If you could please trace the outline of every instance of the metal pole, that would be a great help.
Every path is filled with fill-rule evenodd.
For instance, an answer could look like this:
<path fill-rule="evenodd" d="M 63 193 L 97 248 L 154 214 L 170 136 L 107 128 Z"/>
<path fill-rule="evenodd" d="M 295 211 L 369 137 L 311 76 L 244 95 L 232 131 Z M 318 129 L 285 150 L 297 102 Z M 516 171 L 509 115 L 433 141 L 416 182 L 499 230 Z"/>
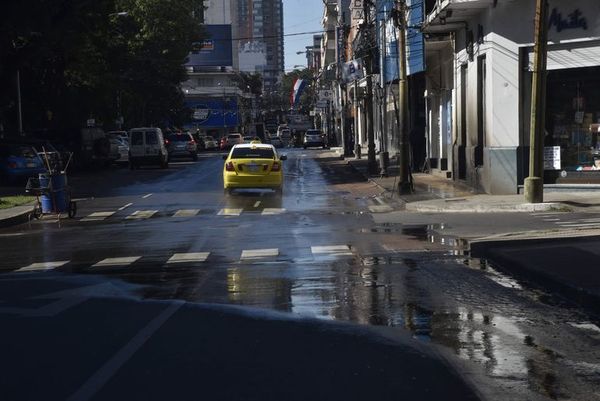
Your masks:
<path fill-rule="evenodd" d="M 360 139 L 359 126 L 359 120 L 358 89 L 358 80 L 354 80 L 354 125 L 355 147 L 355 156 L 358 160 L 362 158 L 361 151 Z"/>
<path fill-rule="evenodd" d="M 21 94 L 20 75 L 20 71 L 18 68 L 16 73 L 17 83 L 17 93 L 18 115 L 18 131 L 20 135 L 24 135 L 23 131 L 22 114 L 22 107 Z"/>
<path fill-rule="evenodd" d="M 525 179 L 524 186 L 525 198 L 528 203 L 543 203 L 543 137 L 545 126 L 545 102 L 546 78 L 547 34 L 548 28 L 547 19 L 548 5 L 547 0 L 536 0 L 535 29 L 534 63 L 532 89 L 531 110 L 530 137 L 529 176 Z"/>
<path fill-rule="evenodd" d="M 399 178 L 398 189 L 399 193 L 403 194 L 412 192 L 412 188 L 409 177 L 409 158 L 408 145 L 409 137 L 408 133 L 409 127 L 408 110 L 408 90 L 407 77 L 406 54 L 406 17 L 405 12 L 406 2 L 402 0 L 399 5 L 398 57 L 399 61 L 399 100 L 400 104 L 399 151 Z"/>
<path fill-rule="evenodd" d="M 372 50 L 368 48 L 365 59 L 366 85 L 365 108 L 365 112 L 367 129 L 368 151 L 368 170 L 370 174 L 377 174 L 378 169 L 375 152 L 375 139 L 373 121 L 373 105 L 372 100 L 373 94 L 372 75 L 371 77 L 372 70 L 371 66 L 372 60 Z M 370 36 L 370 2 L 366 1 L 363 1 L 363 8 L 365 24 L 364 25 L 365 30 L 363 34 L 369 38 Z M 366 43 L 370 43 L 368 39 Z"/>

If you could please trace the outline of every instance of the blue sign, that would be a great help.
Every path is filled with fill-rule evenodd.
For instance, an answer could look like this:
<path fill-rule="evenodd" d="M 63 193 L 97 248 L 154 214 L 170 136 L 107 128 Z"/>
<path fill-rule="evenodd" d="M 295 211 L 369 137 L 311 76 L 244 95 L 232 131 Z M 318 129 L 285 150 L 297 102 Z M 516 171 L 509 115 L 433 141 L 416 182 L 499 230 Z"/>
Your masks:
<path fill-rule="evenodd" d="M 394 24 L 392 13 L 394 6 L 394 0 L 381 0 L 377 2 L 377 39 L 380 51 L 382 69 L 381 73 L 385 83 L 398 79 L 399 74 L 397 36 L 398 31 Z"/>
<path fill-rule="evenodd" d="M 204 29 L 208 36 L 197 42 L 193 43 L 192 50 L 188 57 L 188 62 L 184 65 L 192 67 L 196 66 L 200 67 L 205 66 L 233 66 L 232 45 L 232 30 L 231 25 L 203 25 Z"/>
<path fill-rule="evenodd" d="M 407 46 L 406 52 L 407 62 L 407 75 L 414 74 L 425 71 L 425 54 L 424 37 L 421 30 L 421 26 L 424 20 L 425 13 L 424 6 L 424 0 L 406 0 L 407 11 L 406 15 L 407 19 L 406 42 Z"/>
<path fill-rule="evenodd" d="M 237 127 L 239 124 L 238 105 L 236 99 L 226 99 L 226 100 L 215 98 L 186 100 L 185 105 L 192 109 L 191 123 L 187 125 L 209 128 Z"/>

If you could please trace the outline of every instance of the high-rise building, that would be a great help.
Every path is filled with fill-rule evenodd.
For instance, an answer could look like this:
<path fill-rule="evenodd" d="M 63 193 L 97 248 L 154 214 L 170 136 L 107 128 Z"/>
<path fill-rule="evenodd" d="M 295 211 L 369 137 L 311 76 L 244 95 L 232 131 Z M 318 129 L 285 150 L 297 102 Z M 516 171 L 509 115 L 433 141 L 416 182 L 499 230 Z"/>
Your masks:
<path fill-rule="evenodd" d="M 250 58 L 263 61 L 256 56 L 257 49 L 262 47 L 264 51 L 264 65 L 256 65 L 255 71 L 263 74 L 264 89 L 271 92 L 276 86 L 284 70 L 283 14 L 283 0 L 233 0 L 235 4 L 232 19 L 239 40 L 237 44 L 239 61 L 239 65 L 244 65 L 247 70 Z"/>

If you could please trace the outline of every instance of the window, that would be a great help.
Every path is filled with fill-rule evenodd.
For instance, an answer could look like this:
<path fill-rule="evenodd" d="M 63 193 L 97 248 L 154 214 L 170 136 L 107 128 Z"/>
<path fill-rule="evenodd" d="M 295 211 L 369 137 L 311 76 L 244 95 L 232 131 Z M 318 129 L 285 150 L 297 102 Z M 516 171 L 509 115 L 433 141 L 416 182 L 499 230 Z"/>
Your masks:
<path fill-rule="evenodd" d="M 249 159 L 253 158 L 260 159 L 274 159 L 274 151 L 270 148 L 235 148 L 232 153 L 231 158 L 238 159 Z"/>
<path fill-rule="evenodd" d="M 158 137 L 156 132 L 154 131 L 147 131 L 146 134 L 146 144 L 149 145 L 157 145 L 158 143 Z"/>
<path fill-rule="evenodd" d="M 142 146 L 143 144 L 143 133 L 139 131 L 136 131 L 131 133 L 131 142 L 132 146 Z"/>

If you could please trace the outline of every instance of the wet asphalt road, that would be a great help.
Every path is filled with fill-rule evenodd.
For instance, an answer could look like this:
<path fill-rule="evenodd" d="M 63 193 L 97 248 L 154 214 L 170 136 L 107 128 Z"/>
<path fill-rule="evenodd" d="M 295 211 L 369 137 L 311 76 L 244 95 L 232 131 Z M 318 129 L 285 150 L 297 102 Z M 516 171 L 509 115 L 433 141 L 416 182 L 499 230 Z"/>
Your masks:
<path fill-rule="evenodd" d="M 132 171 L 121 169 L 75 177 L 70 181 L 80 198 L 77 219 L 57 221 L 51 218 L 0 231 L 0 280 L 1 292 L 0 317 L 11 329 L 0 334 L 4 344 L 27 343 L 11 350 L 10 357 L 25 371 L 42 355 L 56 362 L 64 354 L 86 355 L 86 346 L 99 348 L 85 359 L 65 358 L 65 366 L 83 366 L 80 375 L 55 387 L 46 382 L 57 400 L 73 394 L 78 399 L 111 399 L 126 387 L 140 388 L 134 373 L 146 366 L 163 365 L 164 350 L 177 349 L 167 358 L 170 374 L 179 370 L 177 400 L 191 393 L 190 360 L 177 366 L 177 355 L 199 356 L 211 353 L 206 341 L 236 348 L 225 356 L 237 365 L 230 372 L 220 364 L 218 353 L 207 359 L 235 378 L 231 388 L 215 397 L 216 388 L 227 388 L 227 381 L 211 372 L 210 365 L 200 367 L 213 399 L 306 399 L 315 394 L 314 399 L 442 399 L 465 399 L 473 394 L 458 377 L 473 387 L 479 397 L 497 400 L 600 399 L 600 331 L 593 317 L 554 295 L 529 287 L 481 261 L 465 256 L 454 239 L 430 234 L 437 224 L 428 216 L 412 215 L 402 223 L 385 221 L 376 212 L 388 206 L 376 197 L 380 190 L 354 173 L 323 157 L 321 151 L 290 150 L 285 166 L 285 187 L 283 198 L 268 192 L 241 192 L 229 197 L 223 195 L 220 155 L 206 153 L 198 162 L 176 162 L 169 171 L 150 169 Z M 130 344 L 164 313 L 168 313 L 139 348 L 125 346 L 127 357 L 120 356 L 118 344 Z M 25 382 L 2 375 L 14 399 L 38 399 L 34 390 L 17 395 Z M 157 399 L 164 399 L 164 388 L 151 386 L 146 390 Z M 193 339 L 205 332 L 201 347 L 180 333 L 188 329 Z M 242 305 L 243 309 L 211 309 L 208 304 Z M 148 368 L 144 379 L 153 382 L 162 371 Z M 250 369 L 249 355 L 260 356 L 260 367 Z M 408 356 L 417 354 L 428 363 L 421 366 Z M 381 336 L 394 344 L 391 349 L 382 349 Z M 244 335 L 224 335 L 242 326 Z M 180 303 L 165 304 L 159 301 L 188 301 L 183 310 Z M 64 339 L 72 348 L 59 340 L 61 331 L 71 333 Z M 342 385 L 356 376 L 356 387 Z M 327 321 L 351 323 L 339 327 Z M 81 335 L 91 340 L 81 345 Z M 56 346 L 55 354 L 44 350 Z M 33 377 L 44 376 L 40 368 Z M 309 351 L 313 358 L 301 359 Z M 43 341 L 45 332 L 52 341 Z"/>

